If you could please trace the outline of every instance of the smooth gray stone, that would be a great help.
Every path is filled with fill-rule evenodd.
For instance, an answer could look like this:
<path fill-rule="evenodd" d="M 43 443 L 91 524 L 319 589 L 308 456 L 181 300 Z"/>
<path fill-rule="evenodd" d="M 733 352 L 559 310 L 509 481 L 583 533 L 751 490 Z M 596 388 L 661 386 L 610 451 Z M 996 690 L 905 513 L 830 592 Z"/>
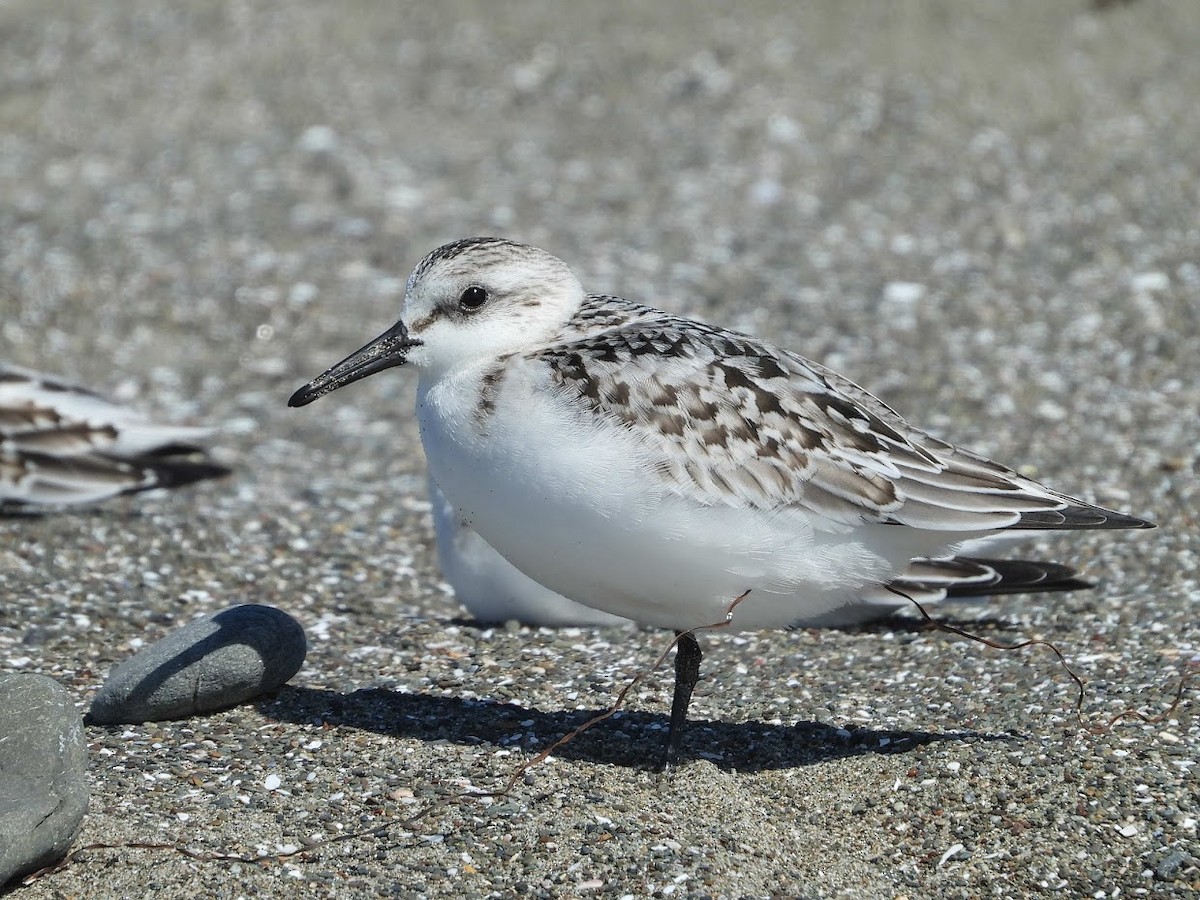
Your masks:
<path fill-rule="evenodd" d="M 0 674 L 0 884 L 51 864 L 64 857 L 77 834 L 87 808 L 89 792 L 86 780 L 86 750 L 81 719 L 70 694 L 52 678 L 33 674 Z"/>
<path fill-rule="evenodd" d="M 86 720 L 88 724 L 130 724 L 185 717 L 231 706 L 277 689 L 300 669 L 306 654 L 306 639 L 301 625 L 284 611 L 268 606 L 251 604 L 234 607 L 189 624 L 145 648 L 116 667 L 94 699 Z"/>

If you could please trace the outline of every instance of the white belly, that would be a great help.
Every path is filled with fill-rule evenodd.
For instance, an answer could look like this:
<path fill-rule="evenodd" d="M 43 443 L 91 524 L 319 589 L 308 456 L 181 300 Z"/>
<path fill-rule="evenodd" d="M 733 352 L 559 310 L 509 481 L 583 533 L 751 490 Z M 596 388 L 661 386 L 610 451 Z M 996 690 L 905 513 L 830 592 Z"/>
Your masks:
<path fill-rule="evenodd" d="M 550 395 L 527 390 L 506 391 L 481 426 L 470 384 L 454 383 L 473 375 L 451 375 L 418 390 L 418 417 L 431 474 L 460 516 L 515 567 L 546 587 L 580 603 L 646 624 L 679 629 L 718 623 L 736 596 L 751 591 L 734 613 L 732 627 L 742 629 L 787 626 L 814 619 L 855 600 L 864 587 L 885 581 L 912 556 L 935 553 L 952 537 L 891 526 L 874 526 L 852 536 L 815 530 L 802 510 L 786 509 L 773 512 L 699 504 L 676 492 L 653 470 L 653 461 L 627 430 L 582 419 Z M 519 410 L 504 404 L 513 395 L 524 400 Z"/>

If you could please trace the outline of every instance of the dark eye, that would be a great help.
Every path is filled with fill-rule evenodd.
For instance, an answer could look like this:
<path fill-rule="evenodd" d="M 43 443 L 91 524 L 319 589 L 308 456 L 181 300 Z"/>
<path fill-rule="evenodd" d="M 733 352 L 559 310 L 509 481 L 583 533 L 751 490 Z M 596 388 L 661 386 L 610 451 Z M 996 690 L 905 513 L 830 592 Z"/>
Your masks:
<path fill-rule="evenodd" d="M 473 312 L 478 310 L 485 305 L 488 299 L 487 291 L 482 286 L 474 285 L 464 290 L 459 299 L 459 305 L 462 310 L 466 312 Z"/>

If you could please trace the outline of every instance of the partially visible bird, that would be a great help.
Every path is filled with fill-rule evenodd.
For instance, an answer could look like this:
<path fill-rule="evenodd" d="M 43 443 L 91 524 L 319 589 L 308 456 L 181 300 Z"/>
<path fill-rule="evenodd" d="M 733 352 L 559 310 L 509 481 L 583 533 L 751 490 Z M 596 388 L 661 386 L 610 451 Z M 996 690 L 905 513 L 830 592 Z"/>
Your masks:
<path fill-rule="evenodd" d="M 506 560 L 474 530 L 465 524 L 433 480 L 429 479 L 428 485 L 437 542 L 437 555 L 444 577 L 453 589 L 457 600 L 482 624 L 496 624 L 512 620 L 533 626 L 559 627 L 572 626 L 612 626 L 629 624 L 630 620 L 575 602 L 537 583 Z"/>
<path fill-rule="evenodd" d="M 229 468 L 213 462 L 201 444 L 215 432 L 213 428 L 157 424 L 135 410 L 60 379 L 0 362 L 0 511 L 26 506 L 60 506 L 92 503 L 116 496 L 160 488 L 170 488 L 229 474 Z"/>

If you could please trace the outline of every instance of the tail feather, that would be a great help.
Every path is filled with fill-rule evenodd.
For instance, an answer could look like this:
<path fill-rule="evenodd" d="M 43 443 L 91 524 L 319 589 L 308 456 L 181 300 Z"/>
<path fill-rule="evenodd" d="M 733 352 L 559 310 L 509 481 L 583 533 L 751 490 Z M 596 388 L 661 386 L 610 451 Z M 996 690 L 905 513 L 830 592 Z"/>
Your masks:
<path fill-rule="evenodd" d="M 1129 514 L 1118 512 L 1101 507 L 1072 501 L 1073 505 L 1059 510 L 1046 510 L 1030 511 L 1022 513 L 1018 522 L 1009 527 L 1013 530 L 1043 530 L 1047 529 L 1062 530 L 1093 529 L 1115 530 L 1120 529 L 1150 529 L 1156 527 L 1152 522 Z"/>
<path fill-rule="evenodd" d="M 1003 560 L 972 557 L 955 557 L 946 559 L 915 559 L 909 568 L 889 586 L 900 592 L 917 592 L 928 596 L 933 591 L 944 597 L 989 596 L 999 594 L 1056 592 L 1091 588 L 1092 584 L 1078 577 L 1077 570 L 1059 563 L 1031 560 Z"/>
<path fill-rule="evenodd" d="M 156 453 L 142 458 L 134 463 L 154 474 L 154 483 L 138 488 L 138 491 L 145 490 L 182 487 L 199 481 L 220 478 L 231 474 L 231 468 L 210 461 L 203 455 L 196 459 L 187 459 L 163 457 Z"/>

